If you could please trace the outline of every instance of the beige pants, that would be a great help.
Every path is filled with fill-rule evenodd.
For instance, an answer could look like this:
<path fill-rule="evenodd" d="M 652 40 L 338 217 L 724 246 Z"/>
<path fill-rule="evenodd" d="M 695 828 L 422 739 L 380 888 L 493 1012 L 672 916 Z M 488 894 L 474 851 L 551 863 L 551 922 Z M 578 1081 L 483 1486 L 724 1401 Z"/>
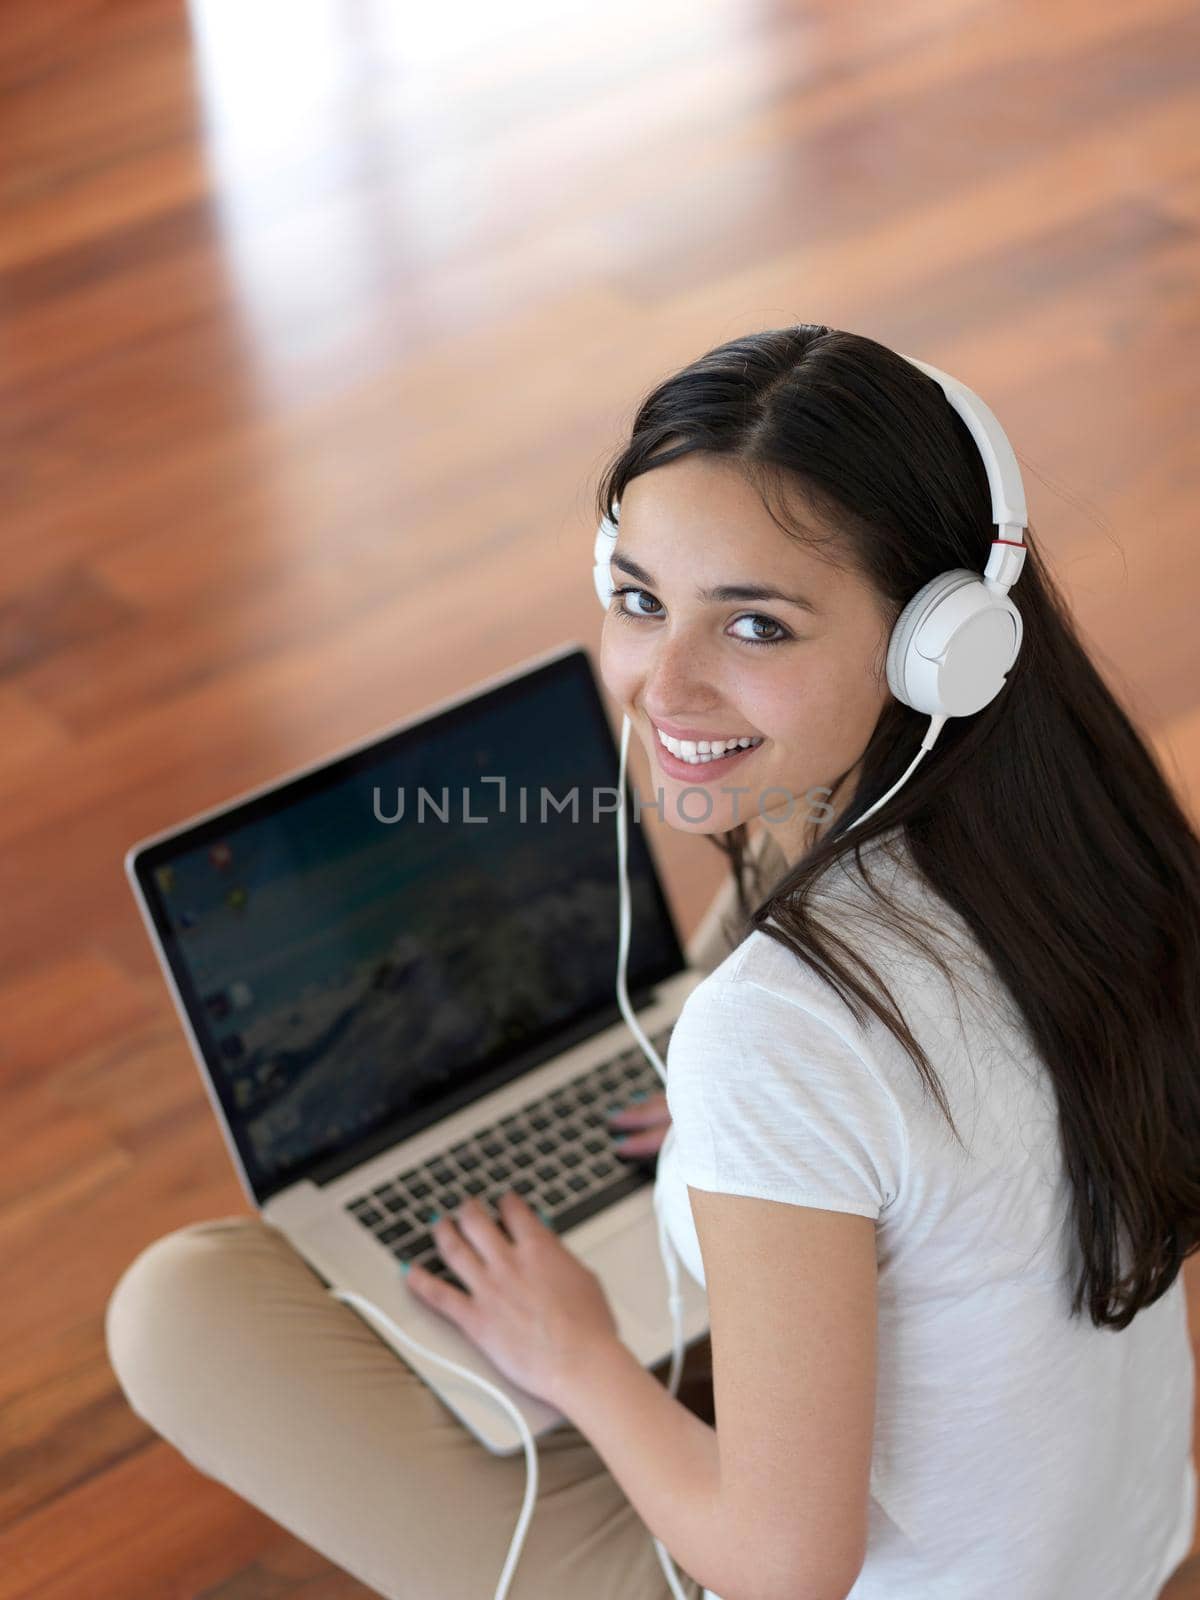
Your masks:
<path fill-rule="evenodd" d="M 278 1230 L 253 1215 L 200 1222 L 156 1240 L 130 1264 L 112 1293 L 105 1316 L 109 1359 L 131 1408 L 203 1474 L 220 1482 L 337 1565 L 390 1600 L 492 1600 L 517 1521 L 527 1478 L 524 1454 L 500 1458 L 489 1453 L 353 1308 L 331 1298 L 325 1285 Z M 573 1426 L 564 1425 L 538 1442 L 539 1493 L 509 1594 L 511 1600 L 669 1600 L 670 1592 L 649 1532 L 592 1446 Z M 678 1398 L 712 1423 L 711 1348 L 706 1338 L 687 1351 Z M 680 1587 L 693 1600 L 701 1587 L 683 1573 Z M 655 1369 L 664 1382 L 669 1362 Z"/>

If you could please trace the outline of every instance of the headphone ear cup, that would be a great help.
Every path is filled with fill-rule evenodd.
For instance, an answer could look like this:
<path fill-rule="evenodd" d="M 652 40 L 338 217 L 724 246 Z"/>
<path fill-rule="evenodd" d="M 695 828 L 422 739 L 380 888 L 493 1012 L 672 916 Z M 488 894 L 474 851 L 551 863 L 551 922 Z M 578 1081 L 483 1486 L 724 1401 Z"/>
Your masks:
<path fill-rule="evenodd" d="M 987 589 L 978 574 L 962 567 L 937 575 L 910 600 L 897 620 L 888 648 L 887 671 L 889 685 L 899 701 L 927 715 L 966 716 L 981 710 L 995 698 L 1019 652 L 1023 633 L 1022 617 L 1007 596 L 997 596 Z"/>

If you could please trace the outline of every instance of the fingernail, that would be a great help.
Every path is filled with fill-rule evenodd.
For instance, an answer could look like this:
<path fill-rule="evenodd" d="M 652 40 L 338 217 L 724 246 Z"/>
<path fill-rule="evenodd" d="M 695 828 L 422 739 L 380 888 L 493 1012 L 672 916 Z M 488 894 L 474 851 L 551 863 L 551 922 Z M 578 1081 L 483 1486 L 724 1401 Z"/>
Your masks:
<path fill-rule="evenodd" d="M 619 1135 L 614 1137 L 613 1141 L 614 1145 L 620 1146 L 628 1143 L 631 1136 L 627 1135 Z"/>
<path fill-rule="evenodd" d="M 647 1097 L 647 1091 L 636 1091 L 631 1096 L 631 1100 L 635 1102 L 644 1101 Z"/>
<path fill-rule="evenodd" d="M 409 1271 L 411 1263 L 405 1260 L 404 1260 L 399 1263 L 399 1269 L 402 1275 L 407 1275 Z"/>

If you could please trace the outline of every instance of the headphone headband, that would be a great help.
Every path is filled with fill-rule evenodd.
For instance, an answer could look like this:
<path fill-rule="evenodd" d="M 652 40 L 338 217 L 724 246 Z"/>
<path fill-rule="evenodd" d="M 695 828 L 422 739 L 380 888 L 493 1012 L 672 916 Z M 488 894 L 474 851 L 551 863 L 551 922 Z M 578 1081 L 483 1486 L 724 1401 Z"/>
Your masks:
<path fill-rule="evenodd" d="M 948 401 L 968 427 L 984 461 L 991 493 L 992 520 L 1003 535 L 1005 529 L 1025 530 L 1028 526 L 1024 487 L 1019 465 L 1010 442 L 994 413 L 976 393 L 944 371 L 915 358 L 902 357 L 934 380 L 942 387 Z"/>

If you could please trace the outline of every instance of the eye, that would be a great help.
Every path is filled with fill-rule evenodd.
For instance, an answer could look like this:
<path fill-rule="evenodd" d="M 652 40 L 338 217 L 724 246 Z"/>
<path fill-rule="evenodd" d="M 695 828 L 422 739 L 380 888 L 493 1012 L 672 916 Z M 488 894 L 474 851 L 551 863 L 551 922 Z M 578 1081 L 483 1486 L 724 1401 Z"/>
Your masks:
<path fill-rule="evenodd" d="M 630 611 L 625 603 L 624 597 L 628 595 L 637 595 L 644 596 L 653 601 L 655 605 L 660 605 L 648 591 L 627 585 L 613 590 L 613 597 L 614 601 L 620 598 L 620 604 L 615 607 L 615 614 L 622 617 L 629 618 L 658 615 L 658 612 Z"/>
<path fill-rule="evenodd" d="M 662 615 L 661 603 L 646 590 L 632 585 L 625 585 L 613 590 L 612 599 L 612 614 L 628 622 L 636 624 L 640 620 L 651 620 Z M 776 632 L 770 637 L 753 636 L 746 634 L 738 634 L 734 636 L 744 643 L 754 646 L 767 646 L 784 643 L 793 639 L 794 635 L 775 619 L 763 614 L 751 613 L 734 619 L 736 623 L 746 623 L 756 626 L 764 624 Z M 654 611 L 642 610 L 639 600 L 638 609 L 630 610 L 625 601 L 626 596 L 642 596 L 660 609 Z"/>
<path fill-rule="evenodd" d="M 787 632 L 775 619 L 761 614 L 751 614 L 735 619 L 738 623 L 745 622 L 755 625 L 764 624 L 768 627 L 779 631 L 770 637 L 764 638 L 760 636 L 738 635 L 745 643 L 760 644 L 780 643 L 791 636 Z"/>

